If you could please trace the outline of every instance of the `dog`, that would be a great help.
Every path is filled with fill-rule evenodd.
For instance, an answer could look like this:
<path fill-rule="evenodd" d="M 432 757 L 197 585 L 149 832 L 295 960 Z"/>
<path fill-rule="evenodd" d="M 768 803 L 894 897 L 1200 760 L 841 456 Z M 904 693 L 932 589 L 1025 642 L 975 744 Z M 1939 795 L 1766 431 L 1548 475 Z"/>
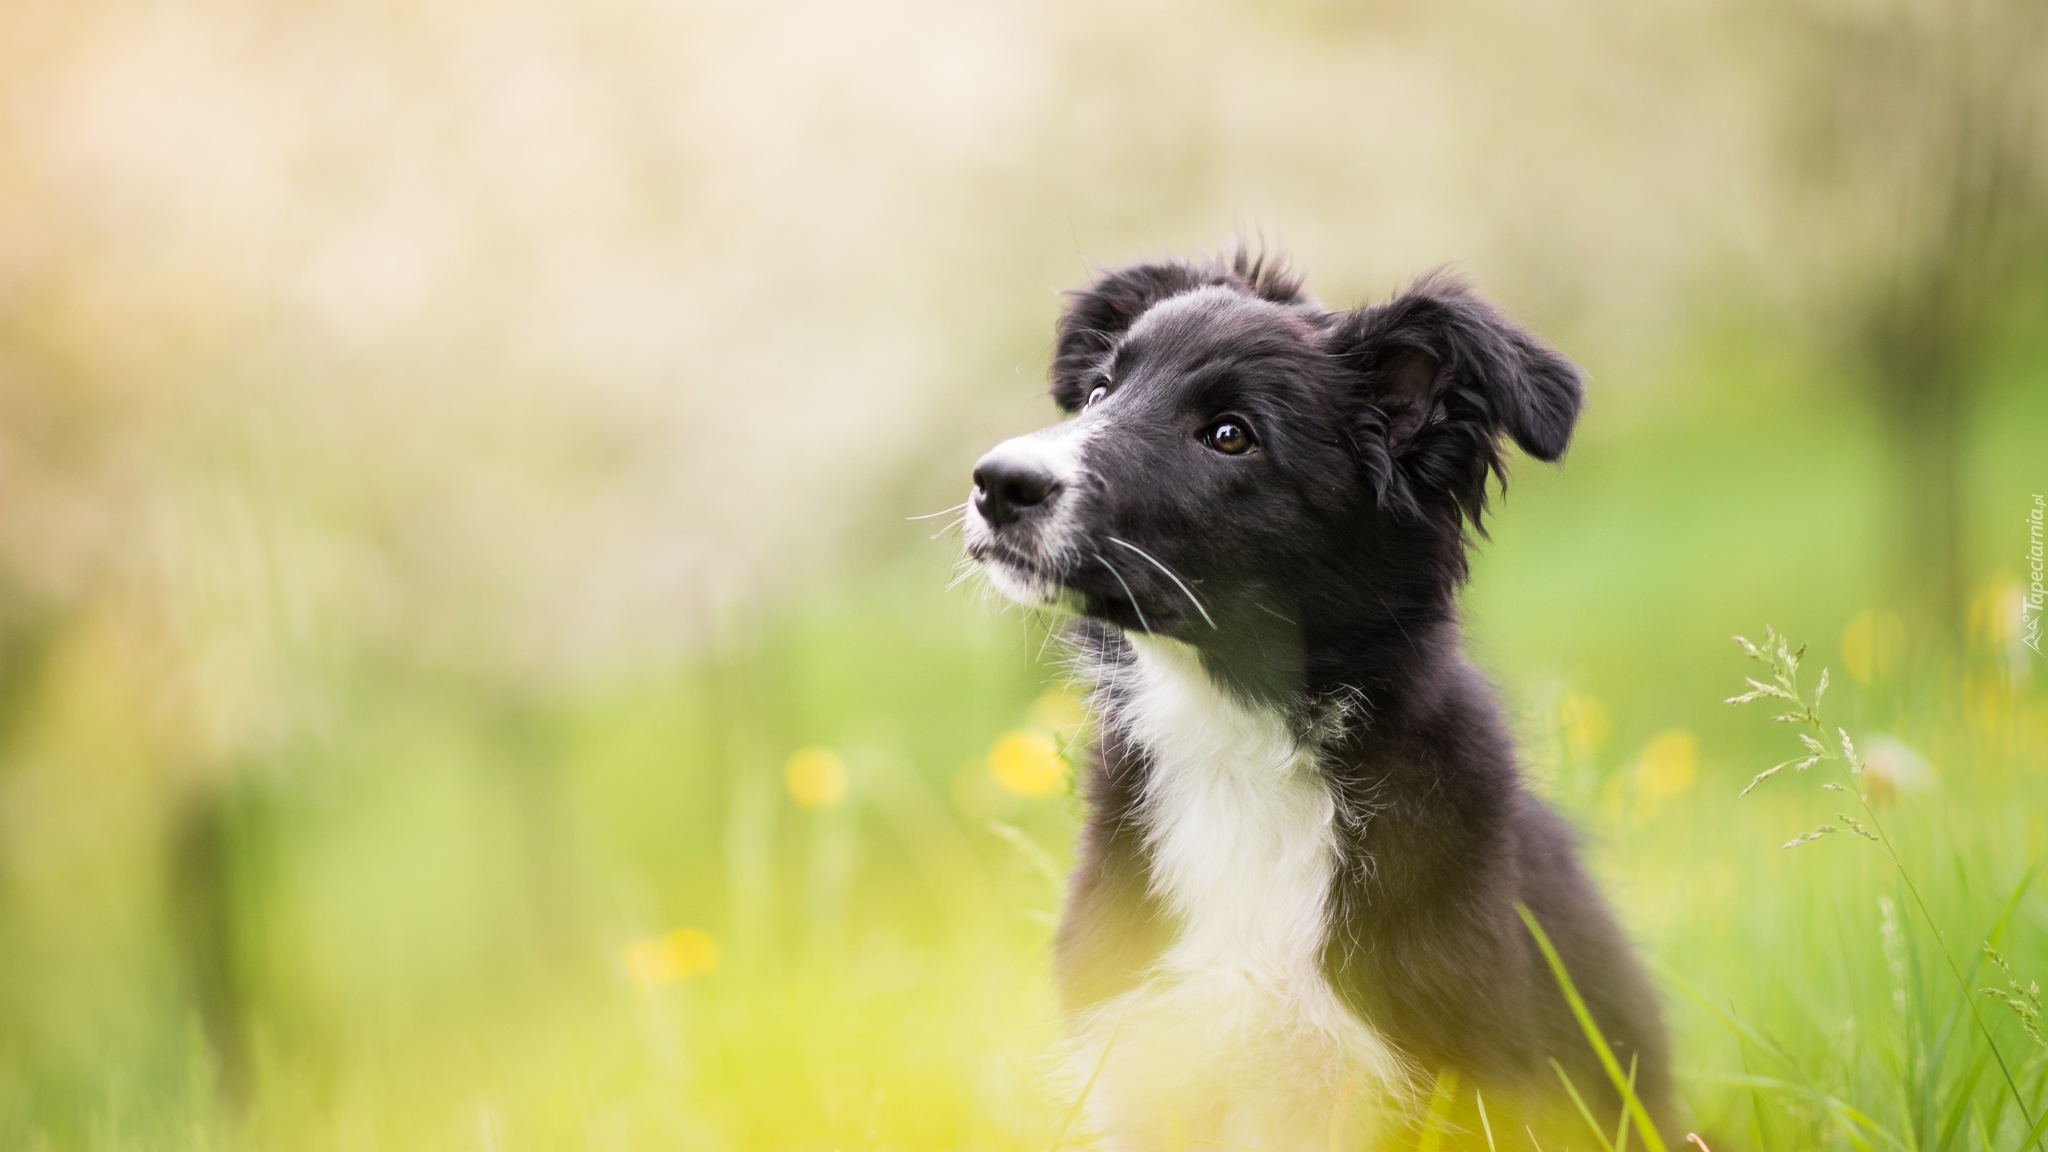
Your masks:
<path fill-rule="evenodd" d="M 1625 1107 L 1518 909 L 1533 912 L 1657 1128 L 1678 1131 L 1659 1005 L 1622 932 L 1579 862 L 1573 833 L 1522 781 L 1497 699 L 1462 654 L 1455 600 L 1494 477 L 1505 483 L 1504 438 L 1546 463 L 1562 458 L 1583 401 L 1579 369 L 1448 275 L 1428 274 L 1385 303 L 1344 311 L 1321 307 L 1283 261 L 1239 248 L 1213 258 L 1160 260 L 1113 268 L 1069 296 L 1057 326 L 1049 391 L 1068 419 L 998 445 L 976 463 L 964 532 L 969 559 L 1005 597 L 1064 611 L 1097 723 L 1080 784 L 1087 814 L 1054 949 L 1074 1086 L 1103 1145 L 1132 1152 L 1197 1144 L 1275 1151 L 1410 1145 L 1427 1131 L 1444 1146 L 1517 1147 L 1560 1132 L 1553 1146 L 1586 1141 L 1584 1109 L 1612 1131 Z"/>

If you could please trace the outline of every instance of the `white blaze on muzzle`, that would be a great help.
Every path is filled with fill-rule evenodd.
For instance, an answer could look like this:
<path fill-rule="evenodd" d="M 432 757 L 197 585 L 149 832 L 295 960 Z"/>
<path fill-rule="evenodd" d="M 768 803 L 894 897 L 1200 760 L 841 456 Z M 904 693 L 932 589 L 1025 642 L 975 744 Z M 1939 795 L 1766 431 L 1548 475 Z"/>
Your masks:
<path fill-rule="evenodd" d="M 1086 476 L 1084 453 L 1094 422 L 1076 418 L 1002 442 L 983 456 L 974 469 L 975 486 L 968 502 L 965 540 L 998 592 L 1023 604 L 1049 604 L 1060 594 L 1059 575 L 1070 571 L 1084 554 L 1079 538 L 1077 505 Z"/>

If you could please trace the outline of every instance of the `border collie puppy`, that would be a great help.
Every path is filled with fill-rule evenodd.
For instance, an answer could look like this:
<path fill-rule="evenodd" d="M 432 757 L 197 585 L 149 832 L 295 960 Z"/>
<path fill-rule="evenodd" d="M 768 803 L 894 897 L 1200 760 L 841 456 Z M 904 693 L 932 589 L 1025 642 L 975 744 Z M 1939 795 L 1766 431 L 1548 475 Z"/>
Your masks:
<path fill-rule="evenodd" d="M 1467 575 L 1468 528 L 1479 528 L 1491 476 L 1504 477 L 1502 436 L 1544 462 L 1561 458 L 1582 401 L 1577 368 L 1451 279 L 1430 275 L 1386 304 L 1334 312 L 1311 300 L 1281 263 L 1239 252 L 1226 260 L 1149 262 L 1111 270 L 1071 296 L 1058 325 L 1050 392 L 1071 419 L 1001 444 L 978 461 L 965 531 L 969 553 L 996 588 L 1019 602 L 1068 608 L 1099 724 L 1083 787 L 1089 813 L 1055 949 L 1075 1082 L 1107 1147 L 1137 1151 L 1202 1144 L 1270 1152 L 1411 1142 L 1432 1095 L 1456 1145 L 1516 1147 L 1547 1132 L 1584 1144 L 1584 1125 L 1561 1085 L 1560 1069 L 1603 1125 L 1617 1124 L 1621 1105 L 1515 907 L 1522 902 L 1539 918 L 1662 1131 L 1674 1118 L 1659 1006 L 1615 921 L 1581 867 L 1567 826 L 1523 785 L 1498 703 L 1461 652 L 1455 593 Z"/>

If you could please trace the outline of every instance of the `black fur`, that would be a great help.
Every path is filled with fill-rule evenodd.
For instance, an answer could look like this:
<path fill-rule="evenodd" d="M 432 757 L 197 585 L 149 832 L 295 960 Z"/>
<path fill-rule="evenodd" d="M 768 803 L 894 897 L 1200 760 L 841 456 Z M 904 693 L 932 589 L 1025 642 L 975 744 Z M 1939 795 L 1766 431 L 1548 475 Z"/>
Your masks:
<path fill-rule="evenodd" d="M 1059 326 L 1050 390 L 1063 409 L 1094 421 L 1083 478 L 1054 493 L 1077 545 L 1053 548 L 1048 515 L 969 525 L 975 557 L 1056 584 L 1080 612 L 1079 641 L 1087 659 L 1109 667 L 1131 658 L 1125 632 L 1154 631 L 1195 645 L 1211 675 L 1231 690 L 1327 733 L 1322 763 L 1339 806 L 1339 863 L 1323 968 L 1349 1007 L 1424 1069 L 1454 1068 L 1486 1088 L 1490 1109 L 1525 1100 L 1529 1117 L 1556 1106 L 1556 1059 L 1604 1117 L 1618 1102 L 1514 905 L 1525 902 L 1545 927 L 1668 1137 L 1674 1111 L 1658 1003 L 1613 919 L 1579 864 L 1571 831 L 1522 784 L 1496 699 L 1462 655 L 1454 595 L 1467 576 L 1467 530 L 1480 528 L 1491 476 L 1505 480 L 1502 437 L 1547 462 L 1564 454 L 1583 396 L 1577 368 L 1447 276 L 1427 275 L 1387 304 L 1333 312 L 1308 299 L 1282 264 L 1239 255 L 1218 261 L 1157 261 L 1109 271 L 1071 297 Z M 1065 1005 L 1077 1011 L 1136 985 L 1175 931 L 1150 884 L 1138 802 L 1146 755 L 1109 722 L 1085 774 L 1088 817 L 1056 952 Z M 1203 433 L 1226 415 L 1250 426 L 1257 447 L 1233 457 L 1204 446 Z M 1096 388 L 1108 389 L 1099 412 L 1084 409 Z"/>

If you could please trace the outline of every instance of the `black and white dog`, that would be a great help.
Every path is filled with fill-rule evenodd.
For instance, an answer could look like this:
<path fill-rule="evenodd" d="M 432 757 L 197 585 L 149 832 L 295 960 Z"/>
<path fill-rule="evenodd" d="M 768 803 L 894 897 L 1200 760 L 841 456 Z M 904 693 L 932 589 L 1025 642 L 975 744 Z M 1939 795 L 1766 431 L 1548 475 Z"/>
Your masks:
<path fill-rule="evenodd" d="M 1455 594 L 1467 573 L 1468 526 L 1478 528 L 1491 476 L 1504 476 L 1502 435 L 1545 462 L 1564 453 L 1582 400 L 1577 368 L 1449 278 L 1427 277 L 1387 304 L 1333 312 L 1310 300 L 1281 264 L 1240 253 L 1213 261 L 1159 261 L 1112 270 L 1072 296 L 1059 323 L 1050 391 L 1071 419 L 1001 444 L 978 461 L 966 531 L 969 552 L 996 587 L 1019 602 L 1070 607 L 1100 730 L 1084 779 L 1089 816 L 1057 941 L 1057 966 L 1091 1121 L 1111 1148 L 1138 1150 L 1201 1143 L 1271 1152 L 1414 1139 L 1421 1098 L 1459 1083 L 1454 1128 L 1510 1148 L 1560 1115 L 1561 1069 L 1596 1115 L 1614 1124 L 1620 1104 L 1515 906 L 1534 910 L 1661 1129 L 1674 1113 L 1656 997 L 1578 860 L 1570 831 L 1522 782 L 1494 695 L 1461 654 Z"/>

